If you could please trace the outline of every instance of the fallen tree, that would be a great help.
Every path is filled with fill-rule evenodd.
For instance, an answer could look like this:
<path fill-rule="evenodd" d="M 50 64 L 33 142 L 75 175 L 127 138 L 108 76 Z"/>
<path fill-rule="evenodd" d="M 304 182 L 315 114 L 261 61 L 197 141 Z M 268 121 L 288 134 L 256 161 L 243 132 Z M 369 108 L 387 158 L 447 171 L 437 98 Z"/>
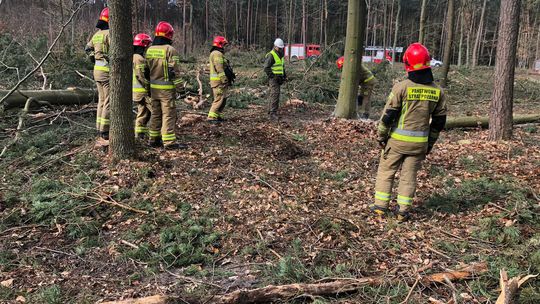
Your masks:
<path fill-rule="evenodd" d="M 267 303 L 289 299 L 304 295 L 315 296 L 336 295 L 358 291 L 367 286 L 380 286 L 384 284 L 397 284 L 400 279 L 389 279 L 382 277 L 366 277 L 362 278 L 341 279 L 328 282 L 308 284 L 271 285 L 261 288 L 250 290 L 239 290 L 223 295 L 217 295 L 210 299 L 201 299 L 200 303 L 213 303 L 228 304 L 237 303 L 241 304 L 256 303 Z M 478 263 L 453 271 L 431 274 L 419 279 L 419 281 L 425 285 L 450 281 L 469 279 L 488 271 L 486 263 Z M 177 297 L 156 295 L 151 297 L 135 299 L 128 299 L 120 301 L 105 302 L 101 304 L 164 304 L 173 302 Z M 407 279 L 407 284 L 416 284 L 417 280 L 413 278 Z"/>
<path fill-rule="evenodd" d="M 480 117 L 472 116 L 467 116 L 463 117 L 448 117 L 445 127 L 447 129 L 459 128 L 476 127 L 484 127 L 484 128 L 489 126 L 489 120 L 488 116 L 478 116 Z M 520 124 L 532 123 L 536 122 L 540 122 L 540 114 L 515 114 L 513 117 L 513 121 L 515 125 Z"/>
<path fill-rule="evenodd" d="M 32 106 L 49 105 L 80 105 L 97 102 L 97 95 L 95 90 L 89 89 L 70 88 L 66 90 L 39 90 L 17 91 L 10 95 L 5 101 L 3 105 L 4 109 L 21 108 L 25 106 L 26 102 L 29 98 L 34 98 L 37 102 L 32 104 Z M 8 93 L 8 91 L 0 91 L 0 96 Z"/>

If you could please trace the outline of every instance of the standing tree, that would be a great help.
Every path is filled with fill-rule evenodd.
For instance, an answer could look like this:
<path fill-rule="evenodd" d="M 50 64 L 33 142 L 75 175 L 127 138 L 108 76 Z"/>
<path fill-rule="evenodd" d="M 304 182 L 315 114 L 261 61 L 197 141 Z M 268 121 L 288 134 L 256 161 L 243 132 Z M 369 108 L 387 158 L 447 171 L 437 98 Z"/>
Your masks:
<path fill-rule="evenodd" d="M 135 147 L 134 126 L 132 114 L 132 98 L 131 94 L 132 76 L 132 58 L 133 54 L 132 43 L 132 22 L 130 13 L 132 4 L 130 0 L 110 0 L 109 4 L 111 15 L 110 27 L 111 37 L 110 62 L 110 98 L 111 116 L 110 139 L 110 151 L 114 159 L 125 159 L 133 156 L 135 152 Z"/>
<path fill-rule="evenodd" d="M 418 42 L 422 44 L 425 44 L 425 30 L 426 16 L 426 12 L 427 0 L 422 0 L 421 9 L 420 21 L 419 30 L 419 35 Z"/>
<path fill-rule="evenodd" d="M 499 26 L 494 82 L 494 86 L 490 108 L 489 117 L 489 140 L 504 140 L 511 139 L 512 135 L 513 120 L 512 116 L 513 108 L 513 96 L 516 52 L 519 29 L 519 21 L 521 0 L 502 0 L 500 9 Z"/>
<path fill-rule="evenodd" d="M 448 75 L 451 59 L 451 55 L 453 44 L 455 13 L 455 0 L 448 0 L 447 15 L 446 32 L 446 41 L 444 51 L 442 73 L 442 77 L 441 86 L 446 87 L 448 80 Z"/>
<path fill-rule="evenodd" d="M 365 0 L 348 0 L 348 10 L 347 27 L 345 47 L 345 61 L 342 74 L 338 100 L 334 114 L 337 117 L 351 119 L 356 118 L 357 97 L 359 81 L 359 74 L 361 67 L 366 20 L 367 10 L 367 5 Z"/>

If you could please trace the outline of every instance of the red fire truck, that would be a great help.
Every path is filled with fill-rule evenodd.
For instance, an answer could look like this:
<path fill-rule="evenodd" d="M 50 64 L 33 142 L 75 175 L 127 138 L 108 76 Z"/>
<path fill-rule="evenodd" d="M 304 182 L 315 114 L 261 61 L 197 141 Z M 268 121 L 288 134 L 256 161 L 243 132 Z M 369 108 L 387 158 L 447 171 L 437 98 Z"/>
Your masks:
<path fill-rule="evenodd" d="M 303 44 L 292 44 L 290 45 L 291 53 L 291 59 L 302 60 L 306 58 L 315 58 L 321 55 L 321 49 L 320 45 L 312 44 L 307 44 L 305 50 Z M 285 45 L 285 57 L 289 56 L 289 44 Z M 306 55 L 307 52 L 307 57 Z"/>

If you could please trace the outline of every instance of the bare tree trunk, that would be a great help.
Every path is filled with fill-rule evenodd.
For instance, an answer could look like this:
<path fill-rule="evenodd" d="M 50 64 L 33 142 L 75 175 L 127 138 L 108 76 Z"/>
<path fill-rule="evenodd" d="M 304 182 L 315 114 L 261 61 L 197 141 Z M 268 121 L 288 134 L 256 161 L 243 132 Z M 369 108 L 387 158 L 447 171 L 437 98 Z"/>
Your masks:
<path fill-rule="evenodd" d="M 239 11 L 238 4 L 239 0 L 236 0 L 235 3 L 235 30 L 236 40 L 240 40 L 240 35 L 239 22 Z"/>
<path fill-rule="evenodd" d="M 396 15 L 396 22 L 394 32 L 393 51 L 392 56 L 393 63 L 394 62 L 396 61 L 396 54 L 395 50 L 397 46 L 398 33 L 399 29 L 399 24 L 401 9 L 401 0 L 398 0 L 398 7 Z"/>
<path fill-rule="evenodd" d="M 512 127 L 513 97 L 515 66 L 515 56 L 517 45 L 517 39 L 519 31 L 520 0 L 502 0 L 501 4 L 499 22 L 499 28 L 494 83 L 494 87 L 489 114 L 490 118 L 489 140 L 507 140 L 512 138 Z"/>
<path fill-rule="evenodd" d="M 538 60 L 540 59 L 540 21 L 538 24 L 538 29 L 536 45 L 536 54 L 535 59 Z"/>
<path fill-rule="evenodd" d="M 470 58 L 471 59 L 470 53 L 471 49 L 470 45 L 471 43 L 471 39 L 473 26 L 473 22 L 475 18 L 475 11 L 473 11 L 472 15 L 467 25 L 468 25 L 469 28 L 466 41 L 466 66 L 469 67 L 470 67 L 471 62 Z"/>
<path fill-rule="evenodd" d="M 306 5 L 306 0 L 302 0 L 302 40 L 304 51 L 304 59 L 307 59 L 308 56 L 307 51 L 307 24 Z"/>
<path fill-rule="evenodd" d="M 183 0 L 182 7 L 182 54 L 185 56 L 187 53 L 187 38 L 186 40 L 187 32 L 187 28 L 186 30 L 187 22 L 187 16 L 186 12 L 187 4 L 186 2 L 189 0 Z"/>
<path fill-rule="evenodd" d="M 190 53 L 193 53 L 194 49 L 193 29 L 193 3 L 194 2 L 190 1 L 190 6 L 189 31 L 189 37 Z"/>
<path fill-rule="evenodd" d="M 497 20 L 497 22 L 491 45 L 491 47 L 489 57 L 489 61 L 488 66 L 490 66 L 492 65 L 493 55 L 495 51 L 496 47 L 497 38 L 499 25 L 499 20 Z"/>
<path fill-rule="evenodd" d="M 479 47 L 480 49 L 480 42 L 482 35 L 484 20 L 485 12 L 486 8 L 487 0 L 484 0 L 482 9 L 479 23 L 475 42 L 472 55 L 472 65 L 473 67 L 478 65 L 478 57 L 480 52 Z"/>
<path fill-rule="evenodd" d="M 324 32 L 324 46 L 328 46 L 328 0 L 324 0 L 324 16 L 325 20 L 324 27 L 325 25 Z M 540 36 L 540 31 L 539 33 L 539 38 Z M 538 45 L 537 48 L 538 50 Z"/>
<path fill-rule="evenodd" d="M 425 30 L 426 12 L 427 0 L 422 0 L 421 9 L 420 21 L 419 30 L 419 35 L 418 42 L 422 43 L 423 45 L 425 42 Z"/>
<path fill-rule="evenodd" d="M 132 104 L 131 88 L 132 82 L 132 58 L 133 54 L 132 41 L 132 25 L 131 14 L 124 14 L 121 12 L 131 12 L 131 8 L 132 4 L 130 0 L 109 0 L 111 15 L 110 21 L 111 33 L 110 62 L 111 69 L 110 74 L 110 96 L 111 116 L 110 139 L 110 151 L 114 159 L 125 159 L 134 156 L 135 152 L 135 147 L 134 126 L 131 108 Z"/>
<path fill-rule="evenodd" d="M 365 42 L 365 46 L 368 46 L 369 38 L 369 34 L 370 30 L 369 30 L 371 18 L 372 12 L 371 0 L 367 0 L 367 15 L 366 20 L 367 18 L 366 25 L 366 29 Z"/>
<path fill-rule="evenodd" d="M 459 40 L 458 57 L 458 61 L 457 65 L 460 66 L 462 65 L 463 45 L 463 41 L 464 25 L 463 6 L 461 6 L 460 11 L 460 36 Z"/>
<path fill-rule="evenodd" d="M 251 4 L 251 0 L 248 0 L 247 3 L 247 8 L 246 33 L 246 46 L 249 46 L 250 42 L 250 15 L 251 11 L 250 10 Z"/>
<path fill-rule="evenodd" d="M 133 14 L 135 26 L 135 30 L 137 34 L 138 33 L 140 32 L 139 19 L 139 15 L 138 13 L 139 9 L 138 0 L 134 0 L 133 3 Z"/>
<path fill-rule="evenodd" d="M 205 3 L 205 38 L 208 39 L 209 37 L 209 8 L 208 1 L 210 0 L 206 0 Z"/>
<path fill-rule="evenodd" d="M 288 33 L 288 56 L 289 62 L 291 59 L 291 49 L 293 32 L 294 12 L 294 6 L 295 0 L 290 0 L 289 20 Z"/>
<path fill-rule="evenodd" d="M 450 66 L 453 41 L 454 32 L 455 8 L 455 0 L 448 0 L 447 9 L 447 24 L 446 30 L 447 32 L 446 37 L 446 41 L 444 51 L 442 73 L 442 77 L 441 86 L 446 87 L 448 80 L 448 74 Z"/>
<path fill-rule="evenodd" d="M 356 118 L 357 108 L 357 98 L 359 79 L 359 74 L 361 67 L 361 61 L 363 50 L 363 44 L 367 10 L 365 0 L 349 0 L 348 5 L 347 33 L 345 47 L 345 63 L 343 69 L 338 100 L 334 113 L 335 117 L 351 119 Z"/>

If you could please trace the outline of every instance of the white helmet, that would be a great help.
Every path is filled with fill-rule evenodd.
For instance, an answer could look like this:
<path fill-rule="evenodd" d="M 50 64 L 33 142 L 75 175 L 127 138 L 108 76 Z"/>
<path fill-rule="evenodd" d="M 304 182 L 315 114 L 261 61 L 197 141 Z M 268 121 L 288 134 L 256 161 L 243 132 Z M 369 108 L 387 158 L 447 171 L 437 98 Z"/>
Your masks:
<path fill-rule="evenodd" d="M 280 48 L 284 48 L 285 46 L 284 41 L 282 39 L 278 38 L 277 38 L 274 43 L 274 46 Z"/>

